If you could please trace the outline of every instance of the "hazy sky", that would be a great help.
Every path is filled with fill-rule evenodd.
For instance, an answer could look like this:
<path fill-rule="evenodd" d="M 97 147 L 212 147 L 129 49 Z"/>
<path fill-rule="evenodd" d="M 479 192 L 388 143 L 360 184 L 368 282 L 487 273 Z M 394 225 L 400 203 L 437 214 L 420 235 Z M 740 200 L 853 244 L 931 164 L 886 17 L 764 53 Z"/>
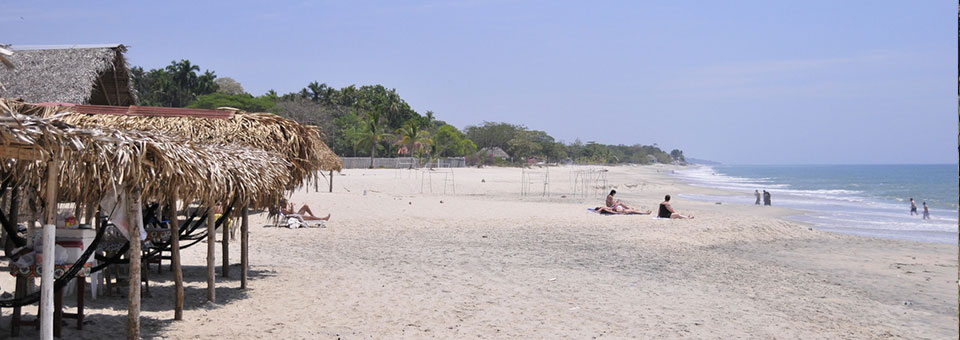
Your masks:
<path fill-rule="evenodd" d="M 681 148 L 687 156 L 734 163 L 957 163 L 957 1 L 626 1 L 622 2 L 476 1 L 326 1 L 306 2 L 260 1 L 52 2 L 4 2 L 0 17 L 0 42 L 21 45 L 99 43 L 128 44 L 130 64 L 152 69 L 182 58 L 237 80 L 255 96 L 272 88 L 281 93 L 296 91 L 315 80 L 337 87 L 378 83 L 397 90 L 416 111 L 434 110 L 437 117 L 460 128 L 487 120 L 522 124 L 568 142 L 576 139 L 614 144 L 655 143 L 666 149 Z"/>

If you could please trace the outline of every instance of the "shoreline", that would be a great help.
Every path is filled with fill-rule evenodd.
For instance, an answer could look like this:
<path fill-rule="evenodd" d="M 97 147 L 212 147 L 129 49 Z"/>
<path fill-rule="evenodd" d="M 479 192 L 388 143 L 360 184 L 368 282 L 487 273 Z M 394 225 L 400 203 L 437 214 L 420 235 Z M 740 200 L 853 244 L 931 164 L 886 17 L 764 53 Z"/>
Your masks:
<path fill-rule="evenodd" d="M 821 231 L 846 235 L 915 242 L 957 245 L 957 235 L 956 230 L 915 230 L 909 228 L 914 226 L 908 226 L 904 229 L 869 228 L 870 223 L 892 224 L 905 223 L 904 219 L 900 221 L 871 220 L 866 221 L 853 227 L 838 225 L 840 220 L 835 220 L 837 212 L 819 210 L 817 205 L 809 206 L 813 199 L 809 199 L 804 196 L 792 196 L 788 194 L 781 194 L 794 206 L 786 208 L 796 212 L 785 214 L 781 217 L 791 222 L 811 227 Z M 733 202 L 724 201 L 725 204 L 754 205 L 744 202 L 753 200 L 752 193 L 712 185 L 709 181 L 699 182 L 694 178 L 687 178 L 679 174 L 668 176 L 695 188 L 709 188 L 717 191 L 701 195 L 693 194 L 685 198 L 706 202 L 712 202 L 711 198 L 730 198 Z M 889 216 L 891 210 L 879 210 L 875 207 L 848 207 L 853 210 L 843 210 L 844 214 L 848 211 L 855 214 L 851 216 L 878 214 Z M 877 198 L 864 196 L 852 198 L 859 200 L 868 200 L 874 204 L 889 205 L 890 203 Z M 955 210 L 931 209 L 931 212 L 938 212 L 941 216 L 955 214 Z M 699 165 L 692 165 L 699 168 L 713 169 L 713 166 Z M 945 222 L 937 221 L 941 224 L 945 223 L 955 227 L 955 223 L 951 223 L 948 217 Z M 816 191 L 834 191 L 829 188 Z M 778 183 L 773 186 L 781 186 L 786 184 Z M 695 169 L 688 166 L 687 171 Z M 757 183 L 757 187 L 764 184 Z"/>

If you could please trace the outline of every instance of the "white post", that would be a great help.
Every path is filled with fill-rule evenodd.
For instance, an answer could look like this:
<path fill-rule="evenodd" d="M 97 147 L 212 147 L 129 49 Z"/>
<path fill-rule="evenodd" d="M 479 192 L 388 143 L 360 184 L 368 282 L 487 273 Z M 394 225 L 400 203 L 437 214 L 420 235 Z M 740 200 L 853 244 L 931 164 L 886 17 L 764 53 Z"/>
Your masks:
<path fill-rule="evenodd" d="M 57 178 L 59 170 L 59 165 L 57 161 L 52 160 L 47 162 L 47 172 L 45 217 L 45 223 L 42 230 L 43 256 L 42 262 L 41 285 L 41 339 L 46 340 L 52 340 L 54 335 L 54 274 L 55 244 L 57 197 Z"/>
<path fill-rule="evenodd" d="M 54 276 L 53 278 L 55 243 L 55 225 L 51 224 L 45 224 L 42 230 L 43 248 L 41 292 L 41 303 L 42 307 L 41 324 L 41 339 L 48 340 L 53 340 L 54 305 L 53 301 L 54 287 Z"/>

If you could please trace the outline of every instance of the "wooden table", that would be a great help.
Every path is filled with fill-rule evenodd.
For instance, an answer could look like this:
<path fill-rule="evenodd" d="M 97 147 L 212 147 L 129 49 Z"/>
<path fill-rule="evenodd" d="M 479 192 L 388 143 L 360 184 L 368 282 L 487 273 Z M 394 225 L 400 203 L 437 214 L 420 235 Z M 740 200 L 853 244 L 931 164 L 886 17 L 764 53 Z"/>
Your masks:
<path fill-rule="evenodd" d="M 85 277 L 89 275 L 91 270 L 92 264 L 87 262 L 74 278 L 77 283 L 77 313 L 67 313 L 63 312 L 63 289 L 55 290 L 54 295 L 54 337 L 61 337 L 61 320 L 64 318 L 77 319 L 77 329 L 82 330 L 84 314 L 83 312 L 86 283 Z M 22 267 L 15 265 L 11 265 L 11 275 L 16 276 L 16 283 L 15 298 L 21 298 L 26 296 L 26 291 L 28 279 L 34 277 L 41 277 L 41 266 L 37 265 Z M 40 323 L 40 311 L 38 306 L 38 317 L 32 320 L 23 320 L 21 317 L 21 307 L 14 307 L 11 325 L 11 337 L 19 337 L 20 326 L 25 325 L 27 326 L 32 325 L 39 329 Z M 56 265 L 54 269 L 54 277 L 59 278 L 74 265 L 72 264 Z"/>

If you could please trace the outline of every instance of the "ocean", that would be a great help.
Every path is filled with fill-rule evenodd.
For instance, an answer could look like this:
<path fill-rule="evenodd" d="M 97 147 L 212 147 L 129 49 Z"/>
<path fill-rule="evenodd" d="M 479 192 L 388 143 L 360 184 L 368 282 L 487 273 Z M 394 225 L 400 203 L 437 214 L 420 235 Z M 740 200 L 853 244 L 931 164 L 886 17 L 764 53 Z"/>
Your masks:
<path fill-rule="evenodd" d="M 805 212 L 791 219 L 812 224 L 817 229 L 833 232 L 916 241 L 958 244 L 958 165 L 717 165 L 713 166 L 694 166 L 674 172 L 676 176 L 695 185 L 723 189 L 744 194 L 731 196 L 680 195 L 681 198 L 715 202 L 754 204 L 754 190 L 770 191 L 773 205 L 796 209 Z M 909 212 L 909 200 L 915 198 L 920 215 L 911 216 Z M 930 208 L 931 220 L 922 220 L 922 202 L 927 202 Z"/>

